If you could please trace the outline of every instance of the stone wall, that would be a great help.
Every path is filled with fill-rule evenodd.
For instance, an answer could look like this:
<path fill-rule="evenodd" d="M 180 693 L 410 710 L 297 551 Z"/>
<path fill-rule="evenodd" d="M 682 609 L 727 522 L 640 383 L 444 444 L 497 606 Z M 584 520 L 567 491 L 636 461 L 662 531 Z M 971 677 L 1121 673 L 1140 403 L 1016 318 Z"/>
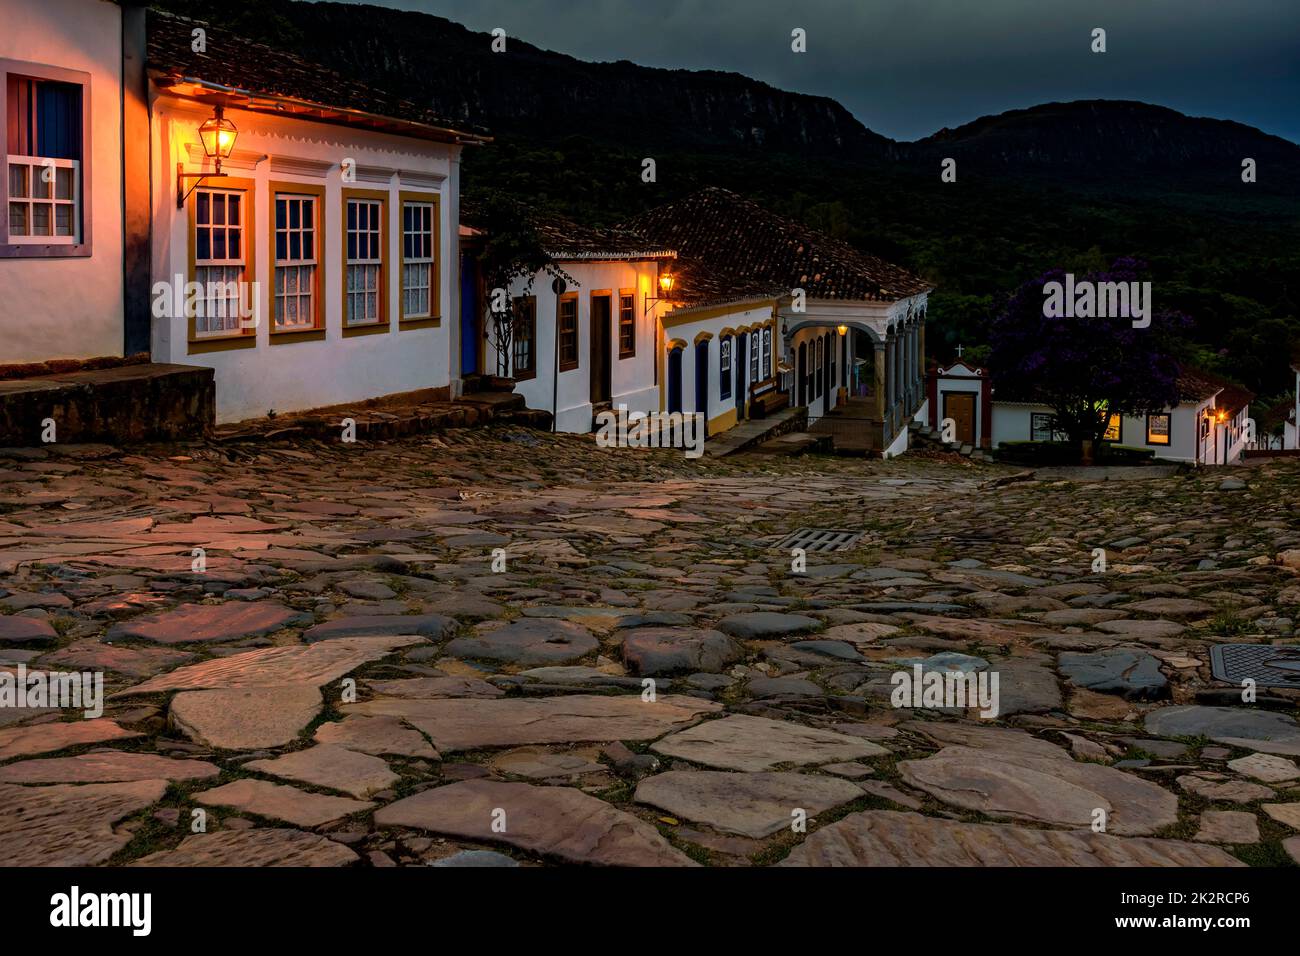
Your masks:
<path fill-rule="evenodd" d="M 53 419 L 55 440 L 60 443 L 99 442 L 123 443 L 156 440 L 198 439 L 210 433 L 215 423 L 215 377 L 212 368 L 165 364 L 145 364 L 0 382 L 0 446 L 41 446 L 47 419 Z"/>

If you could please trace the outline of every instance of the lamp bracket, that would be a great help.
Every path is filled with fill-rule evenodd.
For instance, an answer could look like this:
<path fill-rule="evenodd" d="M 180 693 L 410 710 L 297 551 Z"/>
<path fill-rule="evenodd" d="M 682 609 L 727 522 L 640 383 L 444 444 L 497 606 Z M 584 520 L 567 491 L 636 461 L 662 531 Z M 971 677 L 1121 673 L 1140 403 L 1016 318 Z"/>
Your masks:
<path fill-rule="evenodd" d="M 183 162 L 177 162 L 177 191 L 176 196 L 178 209 L 184 208 L 185 201 L 203 180 L 214 178 L 225 178 L 226 174 L 221 172 L 221 159 L 216 159 L 214 172 L 185 172 Z M 194 183 L 186 190 L 183 185 L 187 179 L 193 179 Z"/>

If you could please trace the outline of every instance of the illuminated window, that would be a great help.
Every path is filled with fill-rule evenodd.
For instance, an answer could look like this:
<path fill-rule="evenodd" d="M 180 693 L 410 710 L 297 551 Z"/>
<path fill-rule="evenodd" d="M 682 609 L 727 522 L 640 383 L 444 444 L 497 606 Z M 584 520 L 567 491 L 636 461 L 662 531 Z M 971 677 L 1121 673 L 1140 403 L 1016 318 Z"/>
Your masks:
<path fill-rule="evenodd" d="M 1171 441 L 1171 414 L 1163 414 L 1147 415 L 1147 431 L 1146 444 L 1168 446 Z"/>
<path fill-rule="evenodd" d="M 1110 414 L 1106 430 L 1102 436 L 1102 440 L 1113 442 L 1120 442 L 1122 434 L 1122 417 L 1118 414 Z"/>
<path fill-rule="evenodd" d="M 634 356 L 636 351 L 635 294 L 629 291 L 620 293 L 619 300 L 619 358 L 624 359 Z"/>
<path fill-rule="evenodd" d="M 311 195 L 278 193 L 275 198 L 275 294 L 274 331 L 296 331 L 317 328 L 318 301 L 317 280 L 318 257 L 317 198 Z"/>
<path fill-rule="evenodd" d="M 196 338 L 240 334 L 241 285 L 245 279 L 246 263 L 245 194 L 241 191 L 198 188 L 194 195 L 194 280 L 202 289 L 195 311 L 194 332 Z"/>

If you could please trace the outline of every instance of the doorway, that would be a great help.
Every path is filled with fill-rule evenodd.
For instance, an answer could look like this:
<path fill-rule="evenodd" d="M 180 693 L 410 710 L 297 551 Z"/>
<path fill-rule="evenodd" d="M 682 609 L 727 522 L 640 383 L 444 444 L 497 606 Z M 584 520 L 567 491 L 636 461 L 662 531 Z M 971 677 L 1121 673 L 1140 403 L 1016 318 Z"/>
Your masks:
<path fill-rule="evenodd" d="M 672 413 L 682 411 L 682 373 L 683 349 L 679 346 L 671 349 L 668 355 L 667 384 L 667 412 Z"/>
<path fill-rule="evenodd" d="M 797 384 L 798 396 L 797 405 L 802 406 L 808 405 L 807 382 L 807 343 L 801 343 L 798 350 L 797 371 Z"/>
<path fill-rule="evenodd" d="M 706 437 L 707 431 L 709 400 L 709 340 L 704 340 L 696 343 L 695 350 L 695 404 L 694 411 L 703 415 Z"/>
<path fill-rule="evenodd" d="M 611 379 L 611 342 L 612 296 L 609 292 L 592 293 L 590 315 L 590 400 L 593 404 L 609 402 L 612 394 Z"/>
<path fill-rule="evenodd" d="M 737 340 L 737 346 L 733 355 L 733 364 L 735 368 L 735 398 L 738 421 L 745 419 L 747 410 L 747 391 L 745 386 L 748 366 L 748 344 L 749 340 L 748 333 L 741 333 Z"/>
<path fill-rule="evenodd" d="M 954 437 L 959 443 L 974 445 L 975 441 L 975 393 L 945 392 L 943 404 L 943 419 L 951 418 L 955 425 Z"/>
<path fill-rule="evenodd" d="M 461 291 L 460 335 L 461 355 L 461 376 L 466 377 L 481 372 L 479 361 L 479 347 L 482 336 L 479 290 L 479 273 L 477 260 L 474 254 L 467 252 L 462 254 L 460 271 Z"/>

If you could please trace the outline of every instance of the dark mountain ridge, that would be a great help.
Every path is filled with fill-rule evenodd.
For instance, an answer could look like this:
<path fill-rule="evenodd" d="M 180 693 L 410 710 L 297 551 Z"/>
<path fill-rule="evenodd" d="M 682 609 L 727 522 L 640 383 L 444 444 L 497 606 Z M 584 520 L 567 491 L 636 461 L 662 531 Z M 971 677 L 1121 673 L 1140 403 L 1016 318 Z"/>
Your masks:
<path fill-rule="evenodd" d="M 1045 104 L 980 118 L 910 143 L 898 142 L 869 130 L 834 99 L 785 91 L 734 72 L 655 69 L 626 61 L 590 62 L 540 48 L 519 37 L 507 36 L 505 53 L 492 52 L 492 37 L 431 14 L 348 3 L 283 0 L 161 0 L 160 5 L 198 18 L 215 17 L 224 26 L 270 44 L 288 46 L 308 58 L 428 108 L 454 122 L 484 127 L 498 136 L 546 141 L 580 134 L 626 146 L 703 150 L 762 150 L 873 164 L 892 162 L 931 166 L 949 155 L 976 174 L 1068 174 L 1083 181 L 1123 178 L 1137 168 L 1155 168 L 1186 180 L 1237 178 L 1244 157 L 1258 162 L 1260 191 L 1300 191 L 1300 146 L 1237 122 L 1187 116 L 1172 109 L 1133 101 L 1093 100 Z"/>

